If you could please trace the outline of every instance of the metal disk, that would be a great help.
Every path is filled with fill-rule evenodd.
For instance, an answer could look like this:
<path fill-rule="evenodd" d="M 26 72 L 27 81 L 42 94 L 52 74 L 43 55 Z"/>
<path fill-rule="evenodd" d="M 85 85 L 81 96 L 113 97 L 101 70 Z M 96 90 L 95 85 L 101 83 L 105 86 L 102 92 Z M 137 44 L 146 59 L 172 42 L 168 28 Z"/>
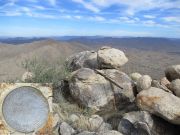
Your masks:
<path fill-rule="evenodd" d="M 7 95 L 3 103 L 3 105 L 2 109 L 4 118 L 6 122 L 9 126 L 17 131 L 27 133 L 32 132 L 43 126 L 46 122 L 48 118 L 49 108 L 48 102 L 47 101 L 43 95 L 42 96 L 41 92 L 36 89 L 32 87 L 25 87 L 16 88 Z"/>

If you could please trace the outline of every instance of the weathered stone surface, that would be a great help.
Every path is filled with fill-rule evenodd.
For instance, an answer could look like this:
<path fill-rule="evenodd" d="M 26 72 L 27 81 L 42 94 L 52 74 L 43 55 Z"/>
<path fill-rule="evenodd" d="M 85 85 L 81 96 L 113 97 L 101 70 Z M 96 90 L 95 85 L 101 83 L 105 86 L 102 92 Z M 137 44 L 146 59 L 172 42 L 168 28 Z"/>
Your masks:
<path fill-rule="evenodd" d="M 168 92 L 172 93 L 172 91 L 168 89 L 165 85 L 162 85 L 159 81 L 155 80 L 153 80 L 151 86 L 154 87 L 162 89 Z"/>
<path fill-rule="evenodd" d="M 112 84 L 111 88 L 114 94 L 114 98 L 116 103 L 116 107 L 119 109 L 125 108 L 135 100 L 134 92 L 133 89 L 134 85 L 130 77 L 126 74 L 125 73 L 115 69 L 108 69 L 104 70 L 99 70 L 99 72 L 100 72 L 111 80 L 114 81 L 110 83 Z M 117 84 L 116 86 L 113 82 L 114 82 Z M 120 88 L 121 86 L 123 88 Z M 120 87 L 118 87 L 119 85 Z"/>
<path fill-rule="evenodd" d="M 139 81 L 137 80 L 143 76 L 139 73 L 135 72 L 135 73 L 130 74 L 131 79 L 136 82 Z"/>
<path fill-rule="evenodd" d="M 89 68 L 93 69 L 98 68 L 97 57 L 97 52 L 91 51 L 83 51 L 85 52 L 81 52 L 68 58 L 66 61 L 66 62 L 68 69 L 73 70 L 71 71 L 75 71 L 76 70 L 84 67 L 85 68 Z"/>
<path fill-rule="evenodd" d="M 111 90 L 111 86 L 110 82 L 106 80 L 103 76 L 100 75 L 95 73 L 93 70 L 87 68 L 83 68 L 78 70 L 77 71 L 72 73 L 72 76 L 69 82 L 70 91 L 73 98 L 80 104 L 91 108 L 98 109 L 108 104 L 108 102 L 114 98 L 113 96 L 113 92 Z"/>
<path fill-rule="evenodd" d="M 126 113 L 121 120 L 118 127 L 118 131 L 119 131 L 126 135 L 151 135 L 151 131 L 153 127 L 153 120 L 151 116 L 148 112 L 144 111 L 136 111 L 138 112 L 134 112 Z"/>
<path fill-rule="evenodd" d="M 34 77 L 36 76 L 31 72 L 25 72 L 22 76 L 21 80 L 24 82 L 27 82 L 25 81 L 30 80 Z"/>
<path fill-rule="evenodd" d="M 174 65 L 169 67 L 165 70 L 165 74 L 168 80 L 171 81 L 176 79 L 180 79 L 180 65 Z"/>
<path fill-rule="evenodd" d="M 170 84 L 169 80 L 165 77 L 164 77 L 160 80 L 160 84 L 166 86 L 167 88 Z"/>
<path fill-rule="evenodd" d="M 113 130 L 109 130 L 109 131 L 99 133 L 98 135 L 123 135 L 123 134 L 117 131 Z"/>
<path fill-rule="evenodd" d="M 79 118 L 77 115 L 73 114 L 72 115 L 71 114 L 69 118 L 71 122 L 74 122 L 78 120 Z"/>
<path fill-rule="evenodd" d="M 140 92 L 137 96 L 137 103 L 138 107 L 142 109 L 143 110 L 149 111 L 151 113 L 161 117 L 162 118 L 170 122 L 170 123 L 179 124 L 180 124 L 180 98 L 177 97 L 170 93 L 166 92 L 163 90 L 158 88 L 152 87 L 147 90 L 144 90 Z"/>
<path fill-rule="evenodd" d="M 180 79 L 175 79 L 177 80 L 173 80 L 170 85 L 171 90 L 173 91 L 176 96 L 180 97 Z"/>
<path fill-rule="evenodd" d="M 54 114 L 53 118 L 52 127 L 54 128 L 59 124 L 60 120 L 59 116 L 56 112 L 56 114 Z"/>
<path fill-rule="evenodd" d="M 137 84 L 137 91 L 139 92 L 146 89 L 150 88 L 151 86 L 152 79 L 151 78 L 149 75 L 144 75 L 138 79 Z"/>
<path fill-rule="evenodd" d="M 70 125 L 65 122 L 63 122 L 62 124 L 61 122 L 60 129 L 60 134 L 63 135 L 71 135 L 75 133 L 75 131 Z"/>
<path fill-rule="evenodd" d="M 76 135 L 98 135 L 94 132 L 84 131 L 78 134 Z"/>
<path fill-rule="evenodd" d="M 100 132 L 104 132 L 108 130 L 111 130 L 113 128 L 111 126 L 103 121 L 103 118 L 98 115 L 92 115 L 90 119 L 89 117 L 89 123 L 91 126 L 90 127 L 90 131 Z"/>
<path fill-rule="evenodd" d="M 178 126 L 171 124 L 166 121 L 151 114 L 145 111 L 133 111 L 135 112 L 131 112 L 124 114 L 124 115 L 119 124 L 118 130 L 125 135 L 175 135 L 179 133 L 179 131 Z"/>
<path fill-rule="evenodd" d="M 114 48 L 108 47 L 102 47 L 102 48 L 98 50 L 98 63 L 100 68 L 119 68 L 123 65 L 128 62 L 128 59 L 122 51 Z"/>

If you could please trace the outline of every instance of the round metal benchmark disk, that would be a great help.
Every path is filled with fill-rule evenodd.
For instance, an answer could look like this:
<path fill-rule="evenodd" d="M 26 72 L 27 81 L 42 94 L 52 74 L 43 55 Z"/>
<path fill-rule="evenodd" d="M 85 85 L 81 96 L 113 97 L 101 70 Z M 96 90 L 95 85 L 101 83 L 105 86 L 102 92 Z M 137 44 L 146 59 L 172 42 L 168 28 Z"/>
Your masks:
<path fill-rule="evenodd" d="M 46 123 L 48 116 L 49 110 L 49 106 L 47 101 L 40 91 L 32 87 L 28 87 L 26 86 L 24 87 L 20 87 L 13 90 L 6 96 L 4 101 L 3 104 L 2 110 L 3 112 L 4 119 L 9 126 L 15 130 L 19 132 L 27 133 L 32 132 L 40 128 Z"/>

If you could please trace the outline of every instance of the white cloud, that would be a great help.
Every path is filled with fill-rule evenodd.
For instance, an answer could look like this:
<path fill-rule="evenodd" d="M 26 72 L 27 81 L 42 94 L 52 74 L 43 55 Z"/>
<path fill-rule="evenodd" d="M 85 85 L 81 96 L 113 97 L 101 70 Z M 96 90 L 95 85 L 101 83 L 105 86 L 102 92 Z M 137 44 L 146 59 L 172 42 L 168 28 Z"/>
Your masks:
<path fill-rule="evenodd" d="M 72 16 L 70 15 L 62 15 L 61 18 L 70 19 L 72 19 Z"/>
<path fill-rule="evenodd" d="M 100 21 L 101 22 L 106 20 L 104 17 L 100 16 L 95 16 L 93 17 L 89 17 L 90 20 L 96 21 Z"/>
<path fill-rule="evenodd" d="M 74 18 L 79 19 L 83 18 L 82 17 L 82 16 L 77 15 L 75 16 L 74 17 Z"/>
<path fill-rule="evenodd" d="M 44 7 L 39 5 L 34 5 L 33 7 L 39 10 L 43 10 L 48 9 Z"/>
<path fill-rule="evenodd" d="M 21 16 L 23 14 L 19 12 L 5 12 L 5 15 L 8 16 Z"/>
<path fill-rule="evenodd" d="M 127 7 L 125 11 L 126 14 L 129 15 L 133 15 L 138 12 L 140 11 L 144 11 L 153 9 L 157 8 L 162 9 L 179 8 L 180 8 L 180 1 L 176 1 L 162 0 L 137 0 L 133 2 L 133 0 L 92 0 L 88 2 L 87 2 L 84 0 L 73 0 L 73 1 L 81 4 L 86 8 L 92 11 L 96 12 L 100 12 L 102 10 L 100 9 L 111 7 L 109 6 L 115 5 L 119 6 L 123 5 Z"/>
<path fill-rule="evenodd" d="M 58 1 L 55 0 L 48 0 L 49 2 L 52 6 L 56 6 L 56 2 Z"/>
<path fill-rule="evenodd" d="M 180 23 L 180 17 L 164 17 L 163 20 L 167 22 L 173 22 Z"/>
<path fill-rule="evenodd" d="M 107 33 L 107 36 L 131 36 L 135 37 L 148 36 L 152 36 L 152 33 L 149 32 L 139 31 L 138 32 L 126 30 L 111 30 L 113 31 L 104 32 Z"/>
<path fill-rule="evenodd" d="M 82 0 L 71 0 L 74 2 L 81 4 L 86 8 L 89 10 L 90 10 L 97 13 L 98 12 L 101 10 L 99 9 L 95 6 L 92 4 L 88 2 L 86 2 Z"/>
<path fill-rule="evenodd" d="M 156 16 L 150 15 L 144 15 L 144 17 L 148 19 L 152 19 L 156 18 Z"/>

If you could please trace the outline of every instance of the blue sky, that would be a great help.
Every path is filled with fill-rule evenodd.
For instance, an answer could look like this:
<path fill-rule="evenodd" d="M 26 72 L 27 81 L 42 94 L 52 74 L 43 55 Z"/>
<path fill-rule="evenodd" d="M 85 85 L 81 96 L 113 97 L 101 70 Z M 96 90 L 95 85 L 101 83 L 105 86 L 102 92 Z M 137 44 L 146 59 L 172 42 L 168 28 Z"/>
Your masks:
<path fill-rule="evenodd" d="M 69 35 L 92 36 L 96 35 L 107 36 L 130 36 L 141 37 L 145 36 L 158 37 L 167 37 L 180 38 L 180 0 L 0 0 L 0 36 L 10 36 L 14 37 L 21 36 L 27 37 L 32 36 L 38 37 L 39 36 L 60 36 Z"/>

